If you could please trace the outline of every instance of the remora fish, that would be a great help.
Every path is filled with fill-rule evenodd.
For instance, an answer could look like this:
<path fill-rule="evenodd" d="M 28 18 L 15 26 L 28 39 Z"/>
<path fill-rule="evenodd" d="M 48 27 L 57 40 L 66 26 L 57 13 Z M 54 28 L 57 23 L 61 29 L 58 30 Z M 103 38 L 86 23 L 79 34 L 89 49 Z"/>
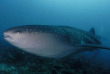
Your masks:
<path fill-rule="evenodd" d="M 109 49 L 110 51 L 110 48 L 105 47 L 101 45 L 101 43 L 95 36 L 95 31 L 93 27 L 90 31 L 91 32 L 87 32 L 82 30 L 67 26 L 59 26 L 43 25 L 23 25 L 25 26 L 21 26 L 13 27 L 8 29 L 4 32 L 4 36 L 5 40 L 6 40 L 13 45 L 17 47 L 22 49 L 23 50 L 36 55 L 41 56 L 53 58 L 59 58 L 67 56 L 71 54 L 81 53 L 82 52 L 86 51 L 90 51 L 100 48 L 105 49 Z"/>

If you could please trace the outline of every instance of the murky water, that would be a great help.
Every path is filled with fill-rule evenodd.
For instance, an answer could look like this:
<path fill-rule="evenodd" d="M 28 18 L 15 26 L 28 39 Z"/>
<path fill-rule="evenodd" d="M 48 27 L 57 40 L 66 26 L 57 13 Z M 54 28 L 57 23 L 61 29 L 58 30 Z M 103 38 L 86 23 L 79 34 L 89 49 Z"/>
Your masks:
<path fill-rule="evenodd" d="M 11 45 L 3 39 L 3 31 L 11 27 L 23 25 L 33 25 L 31 24 L 38 25 L 65 25 L 78 28 L 87 31 L 89 31 L 90 28 L 94 27 L 96 32 L 96 34 L 104 45 L 109 46 L 110 44 L 110 29 L 109 31 L 110 25 L 110 20 L 109 22 L 110 16 L 110 1 L 108 0 L 77 0 L 79 1 L 73 0 L 25 0 L 1 0 L 0 3 L 0 52 L 0 74 L 25 74 L 23 73 L 32 74 L 101 74 L 105 73 L 109 74 L 110 64 L 110 50 L 99 49 L 99 51 L 87 52 L 82 53 L 79 55 L 72 56 L 68 58 L 58 59 L 53 59 L 37 56 L 26 52 Z"/>

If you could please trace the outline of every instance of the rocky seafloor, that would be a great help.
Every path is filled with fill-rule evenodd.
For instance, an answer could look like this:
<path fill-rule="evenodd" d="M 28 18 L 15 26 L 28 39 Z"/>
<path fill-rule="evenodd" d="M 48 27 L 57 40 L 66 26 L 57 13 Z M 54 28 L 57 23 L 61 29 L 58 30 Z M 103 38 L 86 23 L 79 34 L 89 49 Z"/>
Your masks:
<path fill-rule="evenodd" d="M 11 47 L 1 52 L 0 53 L 0 74 L 110 74 L 110 70 L 106 69 L 104 69 L 103 64 L 99 63 L 91 62 L 83 57 L 78 58 L 78 57 L 71 58 L 67 59 L 69 58 L 57 59 L 52 59 L 36 56 L 33 55 L 25 52 L 14 47 Z"/>

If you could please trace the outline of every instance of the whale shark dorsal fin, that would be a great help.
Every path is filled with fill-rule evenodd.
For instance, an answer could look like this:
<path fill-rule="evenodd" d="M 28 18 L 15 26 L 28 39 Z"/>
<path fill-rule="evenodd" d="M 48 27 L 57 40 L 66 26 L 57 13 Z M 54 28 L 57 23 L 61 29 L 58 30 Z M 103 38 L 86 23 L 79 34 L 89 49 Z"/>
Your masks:
<path fill-rule="evenodd" d="M 94 35 L 95 35 L 95 31 L 94 27 L 92 27 L 89 32 Z"/>

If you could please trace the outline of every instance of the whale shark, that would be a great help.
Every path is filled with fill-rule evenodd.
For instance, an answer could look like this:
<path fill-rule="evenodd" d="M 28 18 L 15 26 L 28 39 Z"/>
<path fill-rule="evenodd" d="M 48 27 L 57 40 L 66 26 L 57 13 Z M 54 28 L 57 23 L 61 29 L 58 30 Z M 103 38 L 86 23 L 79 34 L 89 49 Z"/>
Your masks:
<path fill-rule="evenodd" d="M 74 55 L 79 53 L 87 51 L 91 51 L 99 49 L 106 49 L 110 50 L 110 48 L 103 46 L 99 39 L 98 39 L 95 34 L 95 30 L 93 27 L 89 32 L 78 29 L 73 27 L 67 26 L 61 26 L 45 25 L 21 25 L 23 26 L 18 26 L 12 27 L 4 31 L 4 39 L 11 44 L 31 54 L 38 55 L 36 56 L 41 56 L 51 58 L 60 58 L 65 57 L 70 55 Z"/>

